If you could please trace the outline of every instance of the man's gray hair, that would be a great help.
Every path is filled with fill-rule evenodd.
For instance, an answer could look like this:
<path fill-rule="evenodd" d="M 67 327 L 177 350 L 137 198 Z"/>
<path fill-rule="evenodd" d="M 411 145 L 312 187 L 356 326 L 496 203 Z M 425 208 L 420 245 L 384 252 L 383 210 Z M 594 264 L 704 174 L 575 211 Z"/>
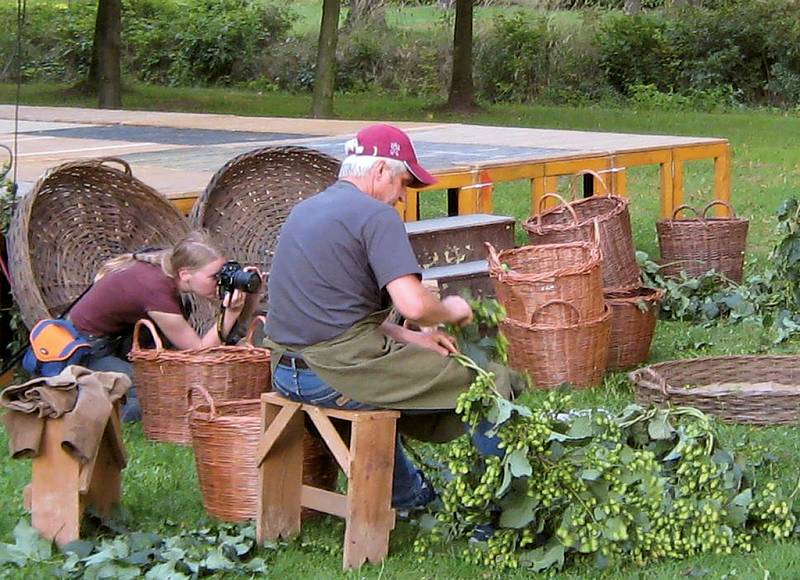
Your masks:
<path fill-rule="evenodd" d="M 338 176 L 339 178 L 350 177 L 360 177 L 366 175 L 378 161 L 385 161 L 387 165 L 394 175 L 400 174 L 408 170 L 407 169 L 404 162 L 396 159 L 385 157 L 362 155 L 349 155 L 344 160 L 341 165 Z"/>

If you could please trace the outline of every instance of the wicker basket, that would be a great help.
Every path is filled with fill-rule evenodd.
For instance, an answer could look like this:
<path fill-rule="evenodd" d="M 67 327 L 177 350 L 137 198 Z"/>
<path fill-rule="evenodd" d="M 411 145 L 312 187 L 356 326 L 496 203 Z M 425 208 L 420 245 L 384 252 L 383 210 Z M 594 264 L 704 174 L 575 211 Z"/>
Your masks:
<path fill-rule="evenodd" d="M 625 291 L 610 291 L 605 294 L 605 300 L 611 311 L 611 331 L 607 365 L 607 371 L 613 371 L 631 368 L 647 360 L 658 316 L 660 304 L 664 295 L 664 290 L 642 287 L 633 290 Z"/>
<path fill-rule="evenodd" d="M 298 202 L 319 192 L 336 181 L 340 161 L 316 150 L 294 146 L 279 146 L 257 149 L 235 157 L 219 169 L 193 207 L 189 220 L 194 227 L 207 229 L 218 247 L 225 253 L 226 257 L 268 272 L 281 228 L 291 210 Z M 192 318 L 195 327 L 202 330 L 213 320 L 214 312 L 207 301 L 197 301 Z"/>
<path fill-rule="evenodd" d="M 596 218 L 600 232 L 600 242 L 603 258 L 603 284 L 605 288 L 630 288 L 640 285 L 640 270 L 635 257 L 627 199 L 613 195 L 595 196 L 575 201 L 567 202 L 556 194 L 546 194 L 540 201 L 539 213 L 524 222 L 523 227 L 528 233 L 529 243 L 533 245 L 565 243 L 583 241 L 592 241 L 594 236 L 594 222 Z M 543 212 L 541 204 L 551 197 L 561 201 L 561 205 Z"/>
<path fill-rule="evenodd" d="M 487 242 L 489 273 L 494 285 L 497 298 L 506 309 L 508 318 L 526 323 L 542 305 L 553 300 L 569 302 L 585 320 L 593 320 L 602 316 L 604 308 L 601 267 L 602 257 L 598 245 L 583 242 L 529 246 L 498 252 Z M 541 321 L 550 324 L 561 324 L 572 318 L 573 313 L 559 309 L 548 309 Z"/>
<path fill-rule="evenodd" d="M 219 520 L 237 522 L 253 519 L 257 516 L 258 492 L 258 471 L 256 463 L 256 449 L 262 433 L 260 399 L 215 402 L 206 389 L 196 385 L 191 391 L 199 393 L 204 401 L 189 404 L 190 411 L 189 420 L 198 478 L 205 508 L 208 513 Z M 304 439 L 303 480 L 305 484 L 333 491 L 338 475 L 338 466 L 318 437 L 306 431 Z M 316 512 L 303 509 L 303 515 L 308 516 Z"/>
<path fill-rule="evenodd" d="M 671 404 L 692 406 L 727 421 L 754 425 L 791 424 L 800 422 L 800 356 L 723 356 L 717 357 L 670 361 L 641 368 L 628 374 L 635 386 L 635 398 L 641 404 Z"/>
<path fill-rule="evenodd" d="M 683 205 L 675 209 L 671 219 L 660 221 L 656 223 L 661 256 L 662 267 L 661 273 L 666 276 L 676 275 L 683 271 L 690 277 L 697 277 L 712 269 L 738 283 L 742 280 L 746 241 L 749 222 L 745 219 L 736 217 L 733 207 L 725 201 L 717 200 L 707 204 L 701 213 L 689 206 Z M 707 217 L 708 210 L 718 204 L 727 208 L 731 217 Z M 690 210 L 699 216 L 695 219 L 679 219 L 675 217 L 683 210 Z"/>
<path fill-rule="evenodd" d="M 192 443 L 188 425 L 187 388 L 202 386 L 219 402 L 231 400 L 253 399 L 270 389 L 270 355 L 268 350 L 252 346 L 251 340 L 257 321 L 264 321 L 260 316 L 250 327 L 245 346 L 222 346 L 178 351 L 164 349 L 154 325 L 148 320 L 139 320 L 134 327 L 132 348 L 129 357 L 133 363 L 135 385 L 142 410 L 142 425 L 145 436 L 152 440 L 182 444 Z M 142 349 L 139 340 L 139 334 L 142 327 L 146 327 L 152 335 L 155 342 L 155 349 Z"/>
<path fill-rule="evenodd" d="M 30 327 L 39 319 L 57 316 L 90 285 L 99 266 L 111 257 L 145 246 L 171 246 L 187 233 L 189 226 L 174 206 L 153 189 L 132 176 L 130 168 L 124 160 L 112 158 L 66 163 L 50 169 L 37 181 L 31 192 L 20 200 L 11 223 L 8 239 L 10 268 L 15 281 L 14 296 L 26 325 Z"/>
<path fill-rule="evenodd" d="M 611 314 L 607 307 L 602 316 L 594 320 L 583 321 L 575 308 L 567 302 L 554 300 L 543 305 L 534 314 L 529 324 L 507 319 L 500 322 L 500 328 L 509 341 L 509 359 L 512 367 L 529 373 L 536 388 L 552 388 L 568 383 L 577 388 L 586 388 L 600 384 L 606 369 L 610 332 Z M 545 311 L 556 306 L 573 313 L 573 322 L 560 325 L 538 325 L 538 317 L 543 315 Z"/>

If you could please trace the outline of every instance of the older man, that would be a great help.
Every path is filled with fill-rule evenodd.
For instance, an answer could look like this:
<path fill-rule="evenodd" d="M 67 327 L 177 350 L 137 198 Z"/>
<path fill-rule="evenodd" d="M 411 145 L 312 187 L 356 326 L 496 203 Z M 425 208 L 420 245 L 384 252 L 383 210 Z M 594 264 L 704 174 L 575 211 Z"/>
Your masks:
<path fill-rule="evenodd" d="M 294 207 L 282 229 L 269 276 L 269 310 L 267 332 L 273 352 L 273 383 L 276 390 L 295 400 L 344 409 L 389 408 L 404 411 L 398 429 L 421 440 L 444 442 L 463 433 L 463 428 L 453 412 L 457 396 L 472 382 L 472 374 L 447 355 L 456 349 L 453 339 L 439 330 L 413 331 L 385 320 L 392 304 L 405 318 L 425 328 L 445 323 L 464 325 L 472 320 L 472 310 L 463 298 L 452 296 L 439 300 L 422 285 L 420 269 L 409 242 L 402 220 L 392 206 L 405 197 L 406 187 L 423 187 L 437 182 L 419 163 L 411 140 L 401 129 L 380 123 L 365 128 L 346 144 L 346 154 L 337 183 Z M 435 496 L 422 474 L 406 457 L 398 443 L 393 488 L 393 506 L 403 509 L 425 505 Z M 496 452 L 491 442 L 483 441 L 488 452 Z"/>

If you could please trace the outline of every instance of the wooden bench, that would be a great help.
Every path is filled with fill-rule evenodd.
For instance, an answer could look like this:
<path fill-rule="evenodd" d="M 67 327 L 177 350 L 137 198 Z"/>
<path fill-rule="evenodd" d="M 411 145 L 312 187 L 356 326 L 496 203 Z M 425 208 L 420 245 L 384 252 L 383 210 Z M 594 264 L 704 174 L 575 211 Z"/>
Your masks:
<path fill-rule="evenodd" d="M 39 455 L 33 458 L 31 484 L 24 489 L 24 504 L 31 512 L 32 525 L 42 537 L 53 540 L 61 547 L 80 538 L 80 524 L 85 509 L 91 505 L 101 516 L 110 516 L 115 505 L 119 504 L 121 496 L 121 470 L 127 462 L 118 411 L 116 407 L 112 412 L 93 458 L 83 465 L 73 456 L 62 449 L 61 443 L 64 439 L 64 422 L 60 419 L 48 419 L 45 423 Z"/>
<path fill-rule="evenodd" d="M 352 411 L 323 408 L 291 401 L 274 392 L 262 395 L 262 426 L 264 431 L 256 452 L 256 460 L 259 467 L 259 498 L 257 516 L 257 539 L 258 543 L 297 535 L 301 528 L 301 509 L 305 507 L 343 518 L 346 522 L 343 555 L 343 569 L 358 568 L 367 561 L 378 564 L 388 553 L 389 536 L 395 525 L 395 513 L 391 505 L 396 425 L 400 412 L 390 410 L 368 411 Z M 348 480 L 347 493 L 342 494 L 302 484 L 304 414 L 311 420 Z M 332 419 L 350 423 L 350 444 L 346 444 L 333 424 Z"/>

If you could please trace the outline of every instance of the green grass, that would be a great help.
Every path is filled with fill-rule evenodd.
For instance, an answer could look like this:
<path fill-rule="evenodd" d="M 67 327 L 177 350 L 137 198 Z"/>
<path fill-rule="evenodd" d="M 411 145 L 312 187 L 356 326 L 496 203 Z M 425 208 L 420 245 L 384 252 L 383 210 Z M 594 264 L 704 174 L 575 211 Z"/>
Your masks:
<path fill-rule="evenodd" d="M 454 10 L 445 11 L 433 6 L 393 5 L 386 8 L 386 21 L 389 28 L 421 32 L 443 23 L 451 27 L 454 16 Z M 501 15 L 506 15 L 519 11 L 535 14 L 546 14 L 558 24 L 574 24 L 581 19 L 580 13 L 575 11 L 542 10 L 540 2 L 534 0 L 518 1 L 514 7 L 502 6 L 474 7 L 474 19 L 478 27 Z M 298 16 L 292 31 L 300 35 L 318 34 L 321 18 L 322 2 L 318 0 L 295 0 L 291 5 L 291 10 Z M 340 19 L 343 24 L 346 17 L 346 10 L 342 9 Z"/>
<path fill-rule="evenodd" d="M 410 96 L 337 95 L 336 110 L 340 118 L 444 121 L 481 124 L 724 137 L 733 143 L 733 202 L 740 213 L 750 218 L 749 256 L 751 269 L 763 264 L 774 239 L 772 214 L 782 200 L 800 192 L 800 150 L 797 146 L 800 118 L 797 114 L 748 111 L 725 113 L 666 112 L 619 109 L 497 105 L 471 116 L 444 115 L 430 108 L 433 103 Z M 341 523 L 325 519 L 306 523 L 302 539 L 268 554 L 273 575 L 294 578 L 473 578 L 492 573 L 463 563 L 459 555 L 463 545 L 457 544 L 419 563 L 411 551 L 416 528 L 401 522 L 392 536 L 391 555 L 384 564 L 344 575 L 340 572 L 342 531 Z M 144 440 L 139 427 L 125 427 L 131 463 L 125 475 L 124 496 L 133 529 L 162 531 L 166 518 L 191 528 L 202 524 L 204 517 L 190 450 L 167 445 L 155 445 Z M 578 564 L 558 578 L 625 578 L 672 579 L 693 574 L 708 578 L 796 578 L 800 567 L 800 538 L 782 542 L 761 541 L 754 554 L 697 557 L 682 561 L 665 561 L 643 569 L 623 566 L 599 575 L 590 567 Z M 309 98 L 303 95 L 205 89 L 174 89 L 134 86 L 123 97 L 127 108 L 301 117 L 309 110 Z M 710 328 L 663 322 L 658 326 L 651 354 L 652 361 L 731 353 L 798 352 L 797 343 L 773 347 L 769 336 L 758 328 L 725 324 Z M 654 168 L 634 168 L 628 176 L 636 247 L 657 254 L 654 224 L 659 206 L 657 176 Z M 800 434 L 795 427 L 756 428 L 725 425 L 721 434 L 728 443 L 748 436 L 770 447 L 782 461 L 774 472 L 787 490 L 793 487 L 798 475 L 796 451 L 800 446 Z M 27 462 L 0 458 L 4 476 L 0 483 L 0 538 L 8 539 L 15 522 L 22 516 L 21 490 L 30 475 Z M 576 394 L 577 405 L 620 408 L 632 400 L 632 391 L 623 374 L 610 375 L 602 388 Z M 94 101 L 56 85 L 23 86 L 23 102 L 30 104 L 76 106 L 92 106 Z M 523 219 L 529 214 L 528 183 L 516 182 L 496 186 L 495 212 Z M 713 181 L 711 163 L 701 162 L 687 164 L 686 201 L 697 204 L 710 199 Z M 444 211 L 444 194 L 423 195 L 423 215 L 431 216 Z M 0 102 L 13 102 L 14 89 L 9 85 L 0 85 Z M 44 567 L 20 571 L 18 578 L 45 577 Z M 525 577 L 520 573 L 504 575 L 512 579 Z"/>

